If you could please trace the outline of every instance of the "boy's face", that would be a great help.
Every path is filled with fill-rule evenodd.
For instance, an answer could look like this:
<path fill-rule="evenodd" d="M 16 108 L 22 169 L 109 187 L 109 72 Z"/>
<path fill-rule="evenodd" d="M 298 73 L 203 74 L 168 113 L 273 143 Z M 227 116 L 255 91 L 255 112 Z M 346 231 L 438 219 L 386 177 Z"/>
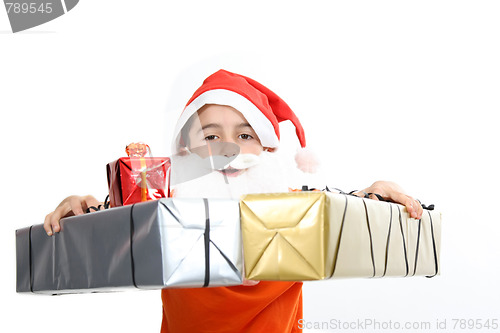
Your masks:
<path fill-rule="evenodd" d="M 183 136 L 189 150 L 189 155 L 182 151 L 173 157 L 171 183 L 174 184 L 175 197 L 200 197 L 239 198 L 242 194 L 253 193 L 283 192 L 288 190 L 286 183 L 286 174 L 279 157 L 272 148 L 264 148 L 255 132 L 242 114 L 232 107 L 210 104 L 203 107 L 197 112 L 197 116 L 186 124 Z M 223 169 L 217 168 L 216 161 Z"/>
<path fill-rule="evenodd" d="M 233 143 L 239 146 L 240 150 L 240 154 L 250 154 L 259 155 L 264 150 L 259 139 L 255 132 L 241 113 L 235 109 L 229 106 L 211 104 L 203 106 L 198 112 L 199 121 L 194 121 L 188 133 L 190 148 L 193 148 L 206 145 L 211 142 L 224 142 Z"/>

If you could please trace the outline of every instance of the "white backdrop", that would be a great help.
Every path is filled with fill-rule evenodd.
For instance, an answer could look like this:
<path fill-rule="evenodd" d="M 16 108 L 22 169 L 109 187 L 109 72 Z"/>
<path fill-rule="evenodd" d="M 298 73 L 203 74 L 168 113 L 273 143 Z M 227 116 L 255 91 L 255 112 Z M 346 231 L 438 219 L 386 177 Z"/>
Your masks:
<path fill-rule="evenodd" d="M 500 5 L 495 1 L 168 1 L 82 0 L 71 12 L 49 23 L 21 33 L 11 34 L 6 13 L 0 8 L 0 49 L 1 175 L 0 285 L 2 309 L 0 332 L 26 332 L 158 332 L 161 320 L 160 291 L 142 291 L 53 297 L 15 294 L 15 229 L 38 223 L 68 194 L 90 194 L 103 199 L 107 193 L 105 164 L 123 155 L 125 146 L 132 141 L 146 141 L 153 149 L 154 156 L 169 155 L 169 139 L 180 110 L 204 77 L 220 68 L 247 75 L 270 87 L 289 103 L 305 126 L 309 146 L 322 155 L 322 171 L 317 175 L 304 180 L 315 186 L 331 185 L 347 190 L 363 188 L 380 179 L 395 180 L 410 194 L 436 206 L 443 214 L 442 275 L 433 279 L 419 278 L 311 282 L 304 285 L 304 327 L 323 326 L 323 331 L 341 331 L 331 323 L 373 320 L 386 327 L 391 323 L 431 323 L 434 332 L 446 319 L 447 331 L 461 331 L 454 319 L 500 319 L 499 260 L 500 255 L 498 201 L 500 160 L 498 154 L 497 113 L 500 109 Z M 282 137 L 291 151 L 298 145 L 291 126 L 284 124 Z M 354 327 L 346 331 L 372 331 L 367 327 Z"/>

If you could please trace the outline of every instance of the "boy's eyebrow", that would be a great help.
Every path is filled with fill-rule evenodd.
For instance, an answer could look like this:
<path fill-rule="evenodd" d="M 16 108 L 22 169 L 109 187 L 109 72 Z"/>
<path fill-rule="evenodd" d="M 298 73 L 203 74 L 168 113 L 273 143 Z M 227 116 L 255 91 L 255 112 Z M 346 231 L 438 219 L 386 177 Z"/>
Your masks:
<path fill-rule="evenodd" d="M 246 123 L 242 123 L 237 126 L 237 128 L 248 127 L 252 129 L 253 129 L 251 125 L 249 123 L 245 122 Z"/>
<path fill-rule="evenodd" d="M 207 124 L 201 127 L 198 131 L 198 133 L 210 128 L 220 129 L 222 126 L 220 124 L 214 123 L 211 123 Z"/>
<path fill-rule="evenodd" d="M 198 130 L 198 133 L 210 128 L 219 129 L 223 126 L 217 123 L 210 123 L 205 125 Z M 244 128 L 248 127 L 251 129 L 253 129 L 251 125 L 249 123 L 245 122 L 244 122 L 237 125 L 236 128 Z"/>

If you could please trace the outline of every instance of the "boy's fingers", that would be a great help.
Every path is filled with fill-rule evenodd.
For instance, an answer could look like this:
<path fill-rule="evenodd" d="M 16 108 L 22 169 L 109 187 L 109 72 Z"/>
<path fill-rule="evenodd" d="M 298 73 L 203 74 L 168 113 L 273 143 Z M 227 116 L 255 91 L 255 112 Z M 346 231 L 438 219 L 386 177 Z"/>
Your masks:
<path fill-rule="evenodd" d="M 44 222 L 44 229 L 49 236 L 61 230 L 60 219 L 72 215 L 80 215 L 84 214 L 84 210 L 91 206 L 97 207 L 103 204 L 92 196 L 89 195 L 84 197 L 75 196 L 71 196 L 63 200 L 57 208 L 46 216 Z"/>
<path fill-rule="evenodd" d="M 99 201 L 95 198 L 93 196 L 87 195 L 89 196 L 85 196 L 83 199 L 85 203 L 85 205 L 82 204 L 82 206 L 86 206 L 85 209 L 92 206 L 97 207 L 99 207 L 99 205 L 103 206 L 103 203 Z"/>
<path fill-rule="evenodd" d="M 243 281 L 242 285 L 245 286 L 253 286 L 257 285 L 260 281 L 250 280 L 248 280 L 244 278 Z"/>
<path fill-rule="evenodd" d="M 53 214 L 54 213 L 50 213 L 45 217 L 44 224 L 44 229 L 46 232 L 48 236 L 52 236 L 53 232 L 51 224 L 51 217 Z"/>
<path fill-rule="evenodd" d="M 49 219 L 47 223 L 50 225 L 51 229 L 48 233 L 50 237 L 54 233 L 59 232 L 61 228 L 60 225 L 60 219 L 66 216 L 72 212 L 76 215 L 75 210 L 80 211 L 83 215 L 81 204 L 77 198 L 71 197 L 68 202 L 63 202 L 60 206 L 56 208 L 54 212 L 50 213 L 48 216 Z"/>
<path fill-rule="evenodd" d="M 418 200 L 411 198 L 413 197 L 408 197 L 408 199 L 405 204 L 406 207 L 408 212 L 412 218 L 416 219 L 420 219 L 422 215 L 423 210 L 420 203 L 419 204 Z"/>
<path fill-rule="evenodd" d="M 421 204 L 418 200 L 415 200 L 417 207 L 417 216 L 418 214 L 417 218 L 420 219 L 422 218 L 423 212 L 423 208 Z"/>
<path fill-rule="evenodd" d="M 82 200 L 78 197 L 74 196 L 75 197 L 71 197 L 69 201 L 69 209 L 66 213 L 66 214 L 72 211 L 75 216 L 84 214 L 82 206 L 83 206 L 84 202 L 84 200 Z"/>
<path fill-rule="evenodd" d="M 62 207 L 61 207 L 57 209 L 52 213 L 51 212 L 50 221 L 50 225 L 54 233 L 59 232 L 61 228 L 60 229 L 60 224 L 59 222 L 61 218 L 65 215 L 66 215 L 66 212 L 62 211 Z"/>
<path fill-rule="evenodd" d="M 59 221 L 62 216 L 61 215 L 61 208 L 57 208 L 54 212 L 49 213 L 46 217 L 44 223 L 44 229 L 47 233 L 47 235 L 51 236 L 55 233 L 60 231 L 60 226 Z"/>

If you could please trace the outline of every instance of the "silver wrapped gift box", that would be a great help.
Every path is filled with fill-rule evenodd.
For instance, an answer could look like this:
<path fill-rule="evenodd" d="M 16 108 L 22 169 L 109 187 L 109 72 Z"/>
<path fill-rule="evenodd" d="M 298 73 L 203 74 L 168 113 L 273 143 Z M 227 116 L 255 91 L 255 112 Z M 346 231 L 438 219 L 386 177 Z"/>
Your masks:
<path fill-rule="evenodd" d="M 242 262 L 239 206 L 237 200 L 167 198 L 158 200 L 140 203 L 62 219 L 60 232 L 51 237 L 47 236 L 41 224 L 16 231 L 17 273 L 17 292 L 30 292 L 54 294 L 120 290 L 124 288 L 157 289 L 168 287 L 204 287 L 238 285 L 242 283 Z"/>

